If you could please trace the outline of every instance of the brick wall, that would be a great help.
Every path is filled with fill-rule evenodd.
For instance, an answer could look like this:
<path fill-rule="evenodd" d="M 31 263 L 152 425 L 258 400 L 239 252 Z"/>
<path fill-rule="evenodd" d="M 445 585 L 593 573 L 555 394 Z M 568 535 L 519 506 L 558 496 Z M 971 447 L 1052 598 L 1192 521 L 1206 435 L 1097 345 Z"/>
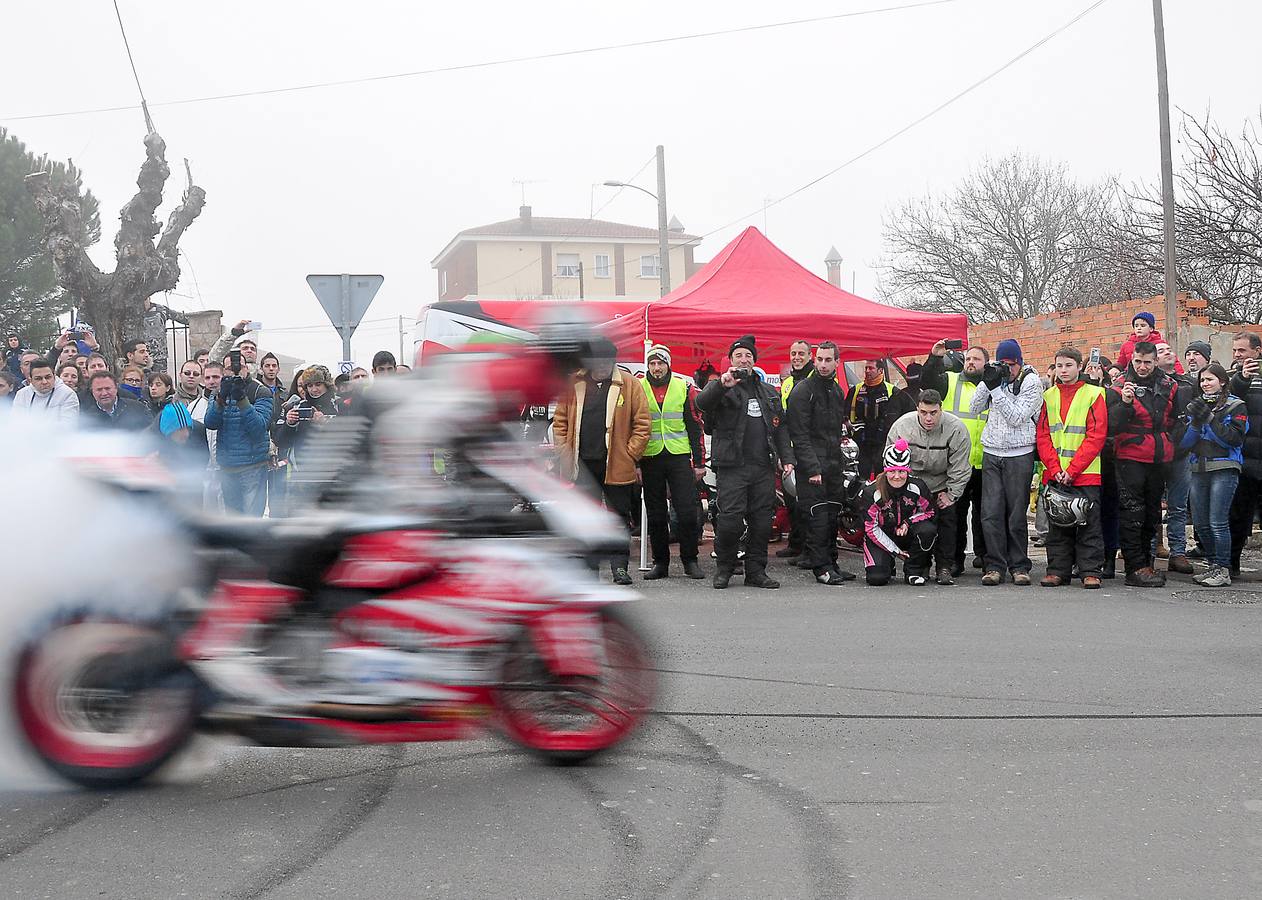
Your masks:
<path fill-rule="evenodd" d="M 1092 347 L 1100 346 L 1103 357 L 1114 360 L 1121 344 L 1131 332 L 1131 323 L 1136 313 L 1146 310 L 1154 314 L 1159 329 L 1164 331 L 1165 299 L 1161 295 L 1146 299 L 1125 301 L 1025 319 L 969 325 L 969 345 L 981 345 L 993 354 L 999 342 L 1006 338 L 1015 338 L 1021 346 L 1025 362 L 1042 371 L 1052 363 L 1055 351 L 1066 344 L 1076 347 L 1086 356 Z M 1178 313 L 1181 343 L 1184 348 L 1189 340 L 1204 340 L 1211 344 L 1216 359 L 1230 360 L 1231 335 L 1250 326 L 1244 325 L 1211 326 L 1204 314 L 1205 301 L 1179 296 Z"/>

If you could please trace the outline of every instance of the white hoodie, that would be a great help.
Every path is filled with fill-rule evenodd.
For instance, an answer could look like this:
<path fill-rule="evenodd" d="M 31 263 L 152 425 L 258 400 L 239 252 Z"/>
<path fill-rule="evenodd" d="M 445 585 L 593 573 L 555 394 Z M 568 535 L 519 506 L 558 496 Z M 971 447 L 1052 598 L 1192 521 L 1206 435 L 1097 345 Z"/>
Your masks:
<path fill-rule="evenodd" d="M 80 419 L 78 395 L 62 381 L 55 377 L 52 391 L 46 394 L 37 393 L 33 385 L 28 385 L 19 390 L 14 398 L 12 411 L 15 418 L 30 416 L 47 420 L 59 425 L 77 427 Z"/>

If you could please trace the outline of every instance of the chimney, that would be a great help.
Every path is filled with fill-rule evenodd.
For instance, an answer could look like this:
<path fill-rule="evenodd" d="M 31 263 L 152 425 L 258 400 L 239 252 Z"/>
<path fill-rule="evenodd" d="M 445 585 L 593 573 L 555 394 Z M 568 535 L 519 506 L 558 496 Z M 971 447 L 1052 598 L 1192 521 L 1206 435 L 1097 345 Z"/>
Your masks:
<path fill-rule="evenodd" d="M 827 279 L 829 283 L 835 287 L 840 288 L 841 266 L 843 259 L 834 245 L 825 258 L 827 270 Z"/>
<path fill-rule="evenodd" d="M 529 233 L 532 228 L 532 211 L 530 206 L 522 205 L 519 210 L 519 214 L 523 227 L 523 231 Z"/>

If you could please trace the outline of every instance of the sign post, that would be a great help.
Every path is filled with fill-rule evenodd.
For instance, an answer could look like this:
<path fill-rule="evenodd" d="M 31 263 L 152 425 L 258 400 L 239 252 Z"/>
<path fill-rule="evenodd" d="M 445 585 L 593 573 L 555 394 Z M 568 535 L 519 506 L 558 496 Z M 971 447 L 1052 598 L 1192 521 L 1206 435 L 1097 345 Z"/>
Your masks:
<path fill-rule="evenodd" d="M 384 275 L 355 275 L 343 273 L 339 275 L 308 275 L 306 281 L 342 338 L 343 346 L 342 359 L 345 366 L 351 359 L 351 338 L 383 282 Z"/>

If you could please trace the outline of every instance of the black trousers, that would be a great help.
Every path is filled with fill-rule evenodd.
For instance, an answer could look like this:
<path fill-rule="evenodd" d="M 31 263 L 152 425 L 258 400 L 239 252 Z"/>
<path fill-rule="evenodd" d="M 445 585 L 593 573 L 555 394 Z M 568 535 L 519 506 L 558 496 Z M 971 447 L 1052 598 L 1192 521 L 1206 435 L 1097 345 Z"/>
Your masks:
<path fill-rule="evenodd" d="M 1102 466 L 1101 505 L 1101 524 L 1105 553 L 1115 553 L 1120 547 L 1119 497 L 1117 484 L 1116 461 L 1111 452 L 1107 451 L 1101 455 Z"/>
<path fill-rule="evenodd" d="M 745 465 L 721 468 L 716 471 L 719 512 L 715 529 L 715 550 L 718 570 L 731 573 L 735 566 L 739 542 L 747 522 L 749 531 L 744 562 L 746 576 L 766 571 L 767 551 L 775 502 L 774 473 L 770 465 Z"/>
<path fill-rule="evenodd" d="M 1262 505 L 1262 481 L 1241 471 L 1229 514 L 1229 524 L 1231 536 L 1231 554 L 1230 563 L 1233 568 L 1239 568 L 1241 552 L 1252 531 Z"/>
<path fill-rule="evenodd" d="M 1049 521 L 1046 541 L 1047 563 L 1047 574 L 1059 576 L 1066 581 L 1070 579 L 1073 567 L 1077 566 L 1080 577 L 1089 575 L 1100 576 L 1103 571 L 1105 549 L 1101 521 L 1101 486 L 1088 485 L 1080 488 L 1093 502 L 1086 514 L 1086 524 L 1068 528 L 1059 526 Z"/>
<path fill-rule="evenodd" d="M 593 499 L 603 503 L 624 527 L 629 522 L 635 495 L 633 485 L 608 485 L 604 483 L 607 459 L 581 459 L 581 463 L 591 478 L 580 478 L 580 483 Z M 625 552 L 608 557 L 611 569 L 629 568 L 630 558 L 629 542 L 630 534 Z"/>
<path fill-rule="evenodd" d="M 905 576 L 919 575 L 927 576 L 931 557 L 937 534 L 936 520 L 932 519 L 910 525 L 907 534 L 901 537 L 890 534 L 896 545 L 908 554 L 903 567 Z M 865 563 L 867 584 L 876 586 L 887 585 L 896 572 L 896 557 L 879 544 L 865 536 Z"/>
<path fill-rule="evenodd" d="M 803 558 L 810 563 L 816 574 L 837 565 L 837 546 L 838 520 L 845 497 L 844 473 L 840 461 L 824 462 L 821 473 L 822 484 L 812 484 L 803 473 L 798 473 L 798 515 L 804 519 L 805 540 Z"/>
<path fill-rule="evenodd" d="M 1119 540 L 1127 574 L 1153 566 L 1152 542 L 1160 527 L 1162 498 L 1165 486 L 1167 465 L 1160 463 L 1149 463 L 1118 459 L 1115 464 L 1119 502 Z"/>
<path fill-rule="evenodd" d="M 955 552 L 958 540 L 958 514 L 955 508 L 959 503 L 958 499 L 954 506 L 944 509 L 938 507 L 935 493 L 931 500 L 935 509 L 934 521 L 936 529 L 936 538 L 933 555 L 935 566 L 941 568 L 950 569 L 955 561 Z"/>
<path fill-rule="evenodd" d="M 654 456 L 644 456 L 640 463 L 644 501 L 647 517 L 647 528 L 654 563 L 667 563 L 670 557 L 669 540 L 670 522 L 668 504 L 668 488 L 670 501 L 676 515 L 679 556 L 682 561 L 696 561 L 698 554 L 699 531 L 696 477 L 689 456 L 673 454 L 664 451 Z"/>
<path fill-rule="evenodd" d="M 800 554 L 805 546 L 806 532 L 809 525 L 809 515 L 802 512 L 798 500 L 791 497 L 786 493 L 784 497 L 784 503 L 790 523 L 790 529 L 787 541 L 787 548 Z"/>
<path fill-rule="evenodd" d="M 970 510 L 973 550 L 974 556 L 984 559 L 986 551 L 982 523 L 982 468 L 974 468 L 968 485 L 963 494 L 954 506 L 954 539 L 952 563 L 960 567 L 964 567 L 970 524 Z M 943 549 L 953 547 L 940 536 L 947 534 L 947 529 L 941 527 L 938 546 Z M 944 514 L 939 517 L 941 526 L 951 515 Z"/>

